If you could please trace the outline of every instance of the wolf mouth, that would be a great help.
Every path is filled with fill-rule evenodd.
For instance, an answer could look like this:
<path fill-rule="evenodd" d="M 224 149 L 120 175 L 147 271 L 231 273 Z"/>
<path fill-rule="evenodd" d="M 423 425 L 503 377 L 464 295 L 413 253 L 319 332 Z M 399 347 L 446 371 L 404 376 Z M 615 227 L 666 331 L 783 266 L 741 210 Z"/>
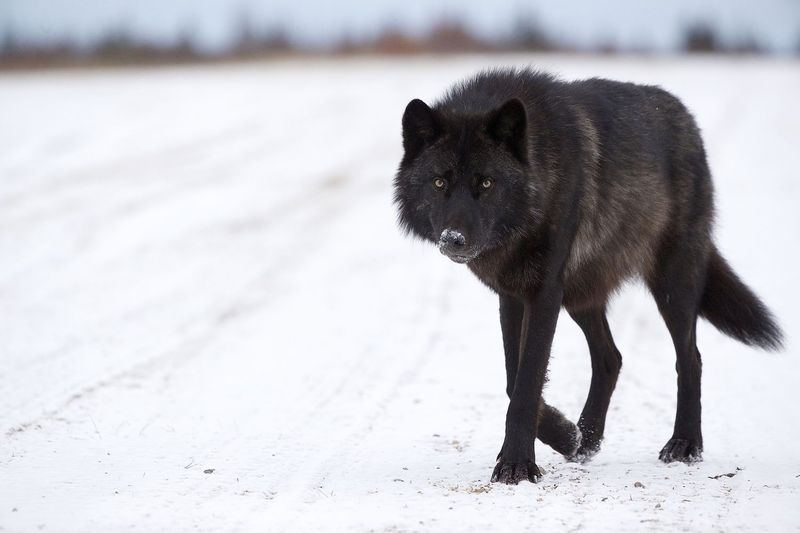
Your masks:
<path fill-rule="evenodd" d="M 440 250 L 441 253 L 450 259 L 454 262 L 459 264 L 463 264 L 467 263 L 475 258 L 478 254 L 452 254 L 448 253 L 444 250 Z"/>

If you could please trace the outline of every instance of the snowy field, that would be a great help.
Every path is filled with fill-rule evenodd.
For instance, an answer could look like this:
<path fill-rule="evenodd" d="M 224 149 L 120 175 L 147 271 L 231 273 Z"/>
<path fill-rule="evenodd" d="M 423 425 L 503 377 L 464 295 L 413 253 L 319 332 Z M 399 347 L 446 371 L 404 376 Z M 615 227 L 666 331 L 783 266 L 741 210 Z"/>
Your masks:
<path fill-rule="evenodd" d="M 0 531 L 576 531 L 791 531 L 800 529 L 800 371 L 797 263 L 800 238 L 800 62 L 717 59 L 605 59 L 516 56 L 295 62 L 131 70 L 0 73 Z M 705 463 L 690 466 L 657 462 L 658 451 L 671 434 L 677 394 L 672 344 L 650 297 L 635 283 L 614 300 L 609 319 L 624 361 L 601 453 L 588 465 L 570 464 L 539 443 L 536 460 L 547 472 L 541 483 L 509 487 L 487 483 L 502 440 L 507 400 L 496 296 L 433 249 L 406 239 L 397 230 L 389 185 L 400 156 L 400 116 L 410 98 L 434 99 L 453 81 L 491 64 L 531 64 L 574 78 L 594 75 L 661 85 L 682 97 L 704 130 L 717 190 L 719 247 L 738 272 L 774 310 L 788 335 L 787 351 L 772 355 L 745 348 L 703 324 L 698 333 L 704 364 Z M 546 399 L 576 420 L 588 390 L 591 366 L 580 330 L 562 313 L 554 346 Z"/>

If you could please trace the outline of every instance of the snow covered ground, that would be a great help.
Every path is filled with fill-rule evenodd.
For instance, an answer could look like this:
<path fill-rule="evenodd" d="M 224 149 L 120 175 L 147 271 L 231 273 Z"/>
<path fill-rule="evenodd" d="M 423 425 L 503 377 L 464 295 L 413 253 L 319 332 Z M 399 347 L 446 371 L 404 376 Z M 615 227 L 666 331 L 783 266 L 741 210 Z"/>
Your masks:
<path fill-rule="evenodd" d="M 800 360 L 794 336 L 799 330 L 797 265 L 800 236 L 798 146 L 800 139 L 800 62 L 732 59 L 613 59 L 517 56 L 296 62 L 110 71 L 0 73 L 0 531 L 414 531 L 611 530 L 784 531 L 800 529 Z M 531 63 L 573 78 L 595 75 L 662 85 L 685 99 L 704 131 L 718 191 L 718 245 L 744 279 L 769 303 L 788 333 L 787 351 L 778 355 L 751 351 L 702 324 L 698 342 L 704 357 L 705 463 L 660 465 L 656 455 L 671 433 L 677 391 L 671 342 L 649 296 L 634 284 L 614 301 L 609 319 L 624 361 L 601 453 L 588 465 L 569 464 L 540 444 L 536 456 L 546 474 L 541 483 L 508 487 L 487 483 L 503 436 L 506 397 L 496 298 L 460 267 L 424 245 L 404 239 L 396 227 L 389 185 L 400 156 L 400 115 L 410 98 L 435 99 L 451 82 L 488 65 Z M 590 360 L 579 329 L 563 314 L 554 345 L 547 399 L 575 420 L 588 390 Z"/>

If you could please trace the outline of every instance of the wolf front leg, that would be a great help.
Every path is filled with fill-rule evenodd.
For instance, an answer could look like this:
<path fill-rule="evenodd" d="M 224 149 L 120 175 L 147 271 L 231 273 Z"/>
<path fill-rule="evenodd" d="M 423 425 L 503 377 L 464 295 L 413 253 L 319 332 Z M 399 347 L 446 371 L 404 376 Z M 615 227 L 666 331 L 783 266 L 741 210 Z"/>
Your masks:
<path fill-rule="evenodd" d="M 559 285 L 544 288 L 534 297 L 525 301 L 521 328 L 519 360 L 507 414 L 505 439 L 492 476 L 492 481 L 513 484 L 526 479 L 534 483 L 542 476 L 535 462 L 534 442 L 538 434 L 541 398 L 553 338 L 561 305 L 563 290 Z"/>
<path fill-rule="evenodd" d="M 500 294 L 500 318 L 505 357 L 507 384 L 506 390 L 509 400 L 513 394 L 520 358 L 522 325 L 524 311 L 524 304 L 522 300 L 506 294 Z M 576 452 L 580 443 L 580 432 L 577 426 L 570 421 L 557 409 L 549 405 L 543 399 L 540 403 L 538 430 L 538 439 L 566 457 L 572 457 Z"/>

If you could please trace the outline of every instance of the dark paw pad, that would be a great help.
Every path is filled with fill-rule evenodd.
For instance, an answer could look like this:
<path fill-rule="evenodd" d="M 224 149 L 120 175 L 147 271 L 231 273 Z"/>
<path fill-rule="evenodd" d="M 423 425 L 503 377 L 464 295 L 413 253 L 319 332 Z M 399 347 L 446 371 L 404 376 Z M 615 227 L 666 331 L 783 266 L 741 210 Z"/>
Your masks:
<path fill-rule="evenodd" d="M 702 462 L 702 445 L 697 440 L 672 437 L 662 449 L 659 455 L 660 460 L 666 463 L 678 461 L 686 463 Z"/>
<path fill-rule="evenodd" d="M 507 484 L 518 484 L 520 481 L 527 480 L 535 484 L 541 478 L 542 472 L 533 461 L 529 461 L 517 463 L 506 462 L 501 458 L 497 463 L 491 478 L 491 482 L 497 482 Z"/>

